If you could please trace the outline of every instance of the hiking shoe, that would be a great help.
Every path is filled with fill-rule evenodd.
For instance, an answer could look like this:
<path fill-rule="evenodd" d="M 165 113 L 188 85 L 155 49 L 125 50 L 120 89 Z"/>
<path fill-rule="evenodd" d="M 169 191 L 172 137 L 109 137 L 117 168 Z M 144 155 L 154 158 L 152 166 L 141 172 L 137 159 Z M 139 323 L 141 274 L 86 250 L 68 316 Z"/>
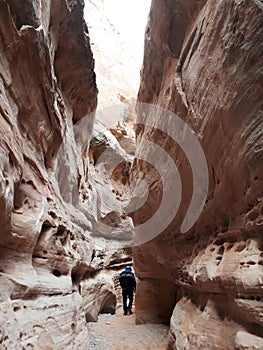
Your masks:
<path fill-rule="evenodd" d="M 128 314 L 131 315 L 133 314 L 132 310 L 128 310 Z"/>
<path fill-rule="evenodd" d="M 124 311 L 124 315 L 127 315 L 128 314 L 127 311 Z"/>

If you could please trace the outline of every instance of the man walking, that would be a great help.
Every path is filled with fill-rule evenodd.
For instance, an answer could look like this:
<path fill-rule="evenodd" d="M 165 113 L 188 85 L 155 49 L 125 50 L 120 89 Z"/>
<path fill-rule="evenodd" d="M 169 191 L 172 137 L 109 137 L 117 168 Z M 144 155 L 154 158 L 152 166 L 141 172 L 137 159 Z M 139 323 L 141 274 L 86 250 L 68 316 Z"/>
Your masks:
<path fill-rule="evenodd" d="M 136 282 L 134 274 L 132 272 L 131 267 L 127 266 L 125 270 L 120 274 L 119 279 L 119 280 L 122 290 L 124 315 L 129 315 L 133 313 L 131 309 L 132 308 L 133 300 L 133 294 L 136 290 Z M 127 304 L 127 299 L 129 299 L 129 303 L 127 307 Z"/>

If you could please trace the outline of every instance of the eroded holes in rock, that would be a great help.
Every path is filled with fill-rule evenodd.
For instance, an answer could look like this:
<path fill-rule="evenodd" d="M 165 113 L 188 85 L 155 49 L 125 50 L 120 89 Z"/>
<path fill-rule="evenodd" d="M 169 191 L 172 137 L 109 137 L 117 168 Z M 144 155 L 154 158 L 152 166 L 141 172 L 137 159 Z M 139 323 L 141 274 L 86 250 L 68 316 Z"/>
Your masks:
<path fill-rule="evenodd" d="M 256 262 L 251 260 L 247 262 L 247 265 L 256 265 Z"/>
<path fill-rule="evenodd" d="M 246 247 L 246 243 L 245 242 L 243 243 L 238 244 L 235 248 L 235 252 L 242 252 Z"/>
<path fill-rule="evenodd" d="M 46 220 L 42 225 L 41 232 L 41 234 L 47 232 L 49 229 L 54 228 L 53 224 Z"/>
<path fill-rule="evenodd" d="M 68 233 L 67 229 L 63 226 L 60 225 L 57 230 L 56 235 L 59 239 L 63 246 L 64 245 L 67 243 L 69 234 Z"/>
<path fill-rule="evenodd" d="M 59 277 L 63 274 L 59 271 L 60 270 L 54 269 L 52 273 L 54 276 Z"/>
<path fill-rule="evenodd" d="M 225 239 L 218 239 L 213 243 L 218 246 L 222 246 L 225 242 Z"/>
<path fill-rule="evenodd" d="M 28 180 L 27 182 L 26 180 L 26 184 L 33 187 L 35 190 L 36 188 L 36 187 L 33 181 L 32 180 Z"/>
<path fill-rule="evenodd" d="M 1 344 L 10 338 L 6 335 L 7 336 L 4 336 L 0 337 L 0 344 Z M 1 350 L 4 349 L 2 350 L 7 350 L 6 346 L 5 348 L 1 348 Z"/>
<path fill-rule="evenodd" d="M 92 251 L 91 262 L 96 256 L 96 251 L 94 248 Z"/>
<path fill-rule="evenodd" d="M 49 211 L 48 214 L 53 218 L 51 219 L 56 219 L 57 217 L 56 213 L 52 212 L 54 211 Z"/>
<path fill-rule="evenodd" d="M 234 244 L 229 244 L 226 248 L 227 250 L 231 250 L 233 248 Z"/>
<path fill-rule="evenodd" d="M 116 310 L 117 299 L 115 294 L 108 293 L 110 294 L 106 297 L 104 302 L 100 311 L 101 314 L 115 314 Z"/>
<path fill-rule="evenodd" d="M 259 302 L 261 301 L 261 297 L 258 295 L 249 295 L 251 296 L 247 295 L 240 295 L 239 298 L 243 300 L 250 300 Z"/>
<path fill-rule="evenodd" d="M 126 169 L 124 169 L 122 175 L 123 173 L 123 177 L 128 178 L 130 174 L 130 171 Z"/>
<path fill-rule="evenodd" d="M 257 219 L 259 215 L 260 214 L 256 211 L 252 211 L 254 212 L 250 212 L 248 215 L 249 220 L 253 221 Z"/>
<path fill-rule="evenodd" d="M 220 255 L 223 255 L 225 249 L 224 246 L 221 246 L 218 251 L 219 256 Z"/>
<path fill-rule="evenodd" d="M 259 260 L 258 264 L 261 265 L 263 265 L 263 260 Z"/>
<path fill-rule="evenodd" d="M 70 240 L 75 240 L 75 235 L 72 231 L 71 233 L 68 229 L 67 233 L 70 235 Z"/>

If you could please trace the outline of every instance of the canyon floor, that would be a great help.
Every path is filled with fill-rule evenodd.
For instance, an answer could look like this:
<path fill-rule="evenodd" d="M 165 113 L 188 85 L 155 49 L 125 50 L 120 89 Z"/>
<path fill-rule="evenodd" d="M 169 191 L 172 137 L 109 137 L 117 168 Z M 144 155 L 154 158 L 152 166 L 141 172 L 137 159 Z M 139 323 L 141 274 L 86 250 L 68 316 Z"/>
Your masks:
<path fill-rule="evenodd" d="M 99 319 L 97 323 L 88 323 L 88 327 L 90 338 L 90 350 L 120 350 L 124 349 L 129 350 L 150 350 L 154 349 L 163 350 L 167 348 L 168 338 L 168 326 L 160 324 L 151 324 L 135 325 L 135 315 L 123 316 L 121 310 L 118 310 L 116 315 L 104 314 L 99 316 Z"/>

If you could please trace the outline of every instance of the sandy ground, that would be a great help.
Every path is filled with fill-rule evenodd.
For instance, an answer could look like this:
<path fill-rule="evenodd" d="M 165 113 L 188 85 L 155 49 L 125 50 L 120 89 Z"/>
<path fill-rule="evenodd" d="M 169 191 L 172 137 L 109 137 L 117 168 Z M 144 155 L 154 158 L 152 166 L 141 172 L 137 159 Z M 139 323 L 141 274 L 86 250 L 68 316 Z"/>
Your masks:
<path fill-rule="evenodd" d="M 104 314 L 99 316 L 99 319 L 97 323 L 88 323 L 88 328 L 90 336 L 90 350 L 154 350 L 152 349 L 161 350 L 166 350 L 168 339 L 168 326 L 151 324 L 135 325 L 135 315 L 123 316 L 119 310 L 116 315 Z"/>

